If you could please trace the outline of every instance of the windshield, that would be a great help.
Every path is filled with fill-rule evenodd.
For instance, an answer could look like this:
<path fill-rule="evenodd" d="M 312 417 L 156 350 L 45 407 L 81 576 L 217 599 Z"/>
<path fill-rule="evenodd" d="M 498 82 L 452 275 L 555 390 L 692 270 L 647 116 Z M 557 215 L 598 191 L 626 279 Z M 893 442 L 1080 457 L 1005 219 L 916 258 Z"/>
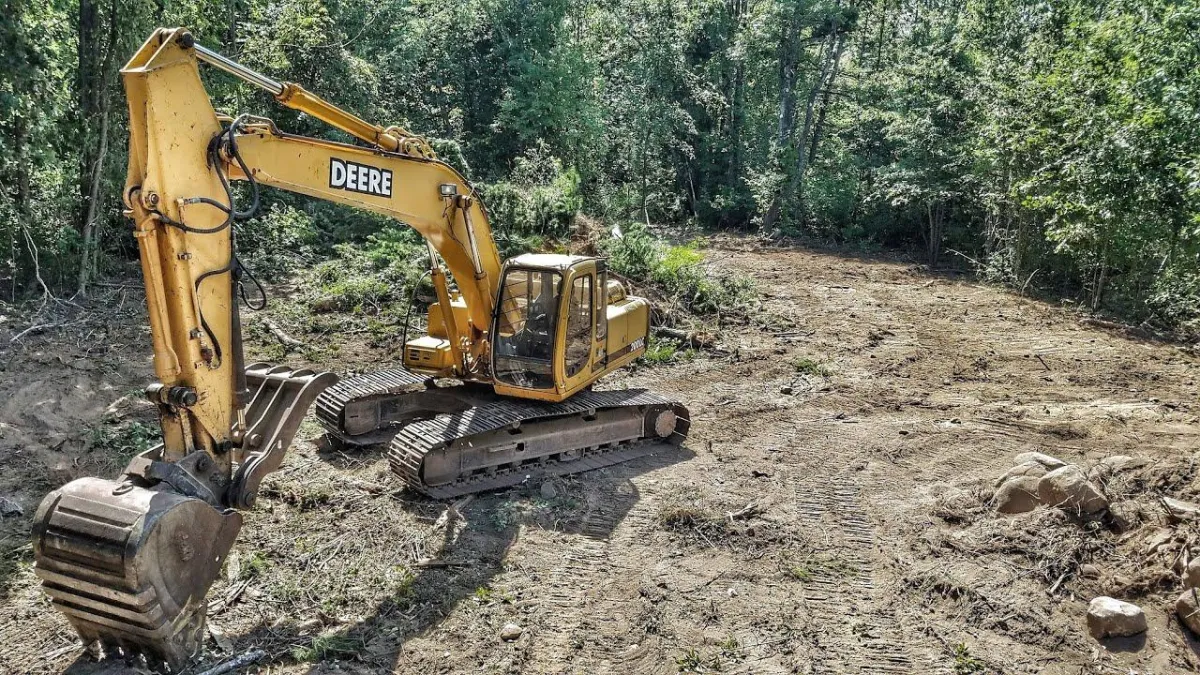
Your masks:
<path fill-rule="evenodd" d="M 524 388 L 547 389 L 554 387 L 552 359 L 559 289 L 561 278 L 556 272 L 515 268 L 506 273 L 501 291 L 495 334 L 494 357 L 495 376 L 503 383 Z"/>

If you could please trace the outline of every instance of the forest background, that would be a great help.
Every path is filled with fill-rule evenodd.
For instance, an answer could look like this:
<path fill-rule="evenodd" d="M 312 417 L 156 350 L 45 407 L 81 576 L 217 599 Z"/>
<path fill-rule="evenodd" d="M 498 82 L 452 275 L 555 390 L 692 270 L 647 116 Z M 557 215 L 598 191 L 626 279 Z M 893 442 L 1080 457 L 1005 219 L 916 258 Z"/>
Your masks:
<path fill-rule="evenodd" d="M 1010 0 L 379 0 L 369 3 L 329 0 L 0 0 L 0 300 L 16 303 L 54 296 L 82 302 L 96 282 L 137 275 L 135 244 L 120 213 L 128 121 L 118 69 L 156 26 L 188 25 L 201 43 L 278 79 L 295 81 L 370 120 L 422 132 L 481 188 L 505 252 L 554 248 L 570 238 L 580 213 L 626 234 L 605 250 L 629 264 L 629 246 L 654 245 L 654 230 L 736 231 L 853 251 L 905 250 L 932 267 L 968 268 L 989 280 L 1166 331 L 1196 332 L 1200 322 L 1200 3 L 1157 0 L 1060 1 Z M 315 266 L 371 272 L 375 302 L 398 298 L 418 277 L 424 248 L 409 230 L 370 215 L 271 191 L 258 217 L 242 224 L 238 243 L 254 271 L 276 278 Z M 217 109 L 269 115 L 290 132 L 346 140 L 317 121 L 278 107 L 267 96 L 218 73 L 204 73 Z"/>

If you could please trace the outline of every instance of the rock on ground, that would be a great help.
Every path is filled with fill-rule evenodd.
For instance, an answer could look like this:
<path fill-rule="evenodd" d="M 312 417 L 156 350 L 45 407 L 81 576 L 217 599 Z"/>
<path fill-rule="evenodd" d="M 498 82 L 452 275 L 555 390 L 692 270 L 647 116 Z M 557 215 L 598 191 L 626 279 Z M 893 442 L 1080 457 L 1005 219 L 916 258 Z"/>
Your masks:
<path fill-rule="evenodd" d="M 1169 509 L 1172 516 L 1182 520 L 1194 520 L 1200 517 L 1200 505 L 1193 503 L 1168 497 L 1164 497 L 1163 502 Z"/>
<path fill-rule="evenodd" d="M 1176 532 L 1170 528 L 1158 528 L 1146 536 L 1143 545 L 1143 552 L 1148 555 L 1153 554 L 1174 540 Z"/>
<path fill-rule="evenodd" d="M 1200 588 L 1200 557 L 1190 561 L 1184 573 L 1183 578 L 1185 588 L 1191 589 Z"/>
<path fill-rule="evenodd" d="M 1114 475 L 1143 467 L 1149 463 L 1145 458 L 1137 458 L 1127 455 L 1115 455 L 1102 460 L 1088 472 L 1089 478 L 1098 482 L 1105 482 L 1111 479 Z"/>
<path fill-rule="evenodd" d="M 1046 467 L 1039 463 L 1030 461 L 1018 465 L 1012 468 L 996 481 L 995 486 L 1001 486 L 1010 480 L 1022 477 L 1030 477 L 1039 478 L 1047 473 Z"/>
<path fill-rule="evenodd" d="M 21 506 L 18 502 L 0 496 L 0 516 L 6 517 L 9 516 L 20 516 L 24 514 L 23 508 Z"/>
<path fill-rule="evenodd" d="M 1200 592 L 1195 588 L 1188 588 L 1179 598 L 1176 603 L 1176 611 L 1181 622 L 1195 635 L 1200 637 Z"/>
<path fill-rule="evenodd" d="M 1069 465 L 1049 472 L 1039 480 L 1038 493 L 1042 503 L 1083 514 L 1095 514 L 1108 508 L 1108 501 L 1088 480 L 1082 469 L 1074 465 Z"/>
<path fill-rule="evenodd" d="M 1019 454 L 1015 458 L 1015 463 L 1019 465 L 1024 463 L 1033 462 L 1041 465 L 1050 471 L 1066 467 L 1067 463 L 1051 456 L 1038 452 L 1028 452 Z"/>
<path fill-rule="evenodd" d="M 1039 478 L 1035 476 L 1020 476 L 1006 481 L 996 492 L 994 498 L 996 509 L 999 513 L 1012 514 L 1024 513 L 1035 510 L 1041 503 L 1038 494 Z"/>
<path fill-rule="evenodd" d="M 1109 513 L 1112 529 L 1119 534 L 1123 534 L 1132 530 L 1141 522 L 1141 510 L 1138 504 L 1133 501 L 1121 501 L 1111 505 L 1109 509 Z"/>
<path fill-rule="evenodd" d="M 1090 634 L 1097 639 L 1132 636 L 1146 631 L 1148 626 L 1145 614 L 1141 608 L 1136 605 L 1108 597 L 1100 596 L 1091 601 L 1087 616 L 1087 623 Z"/>
<path fill-rule="evenodd" d="M 1115 455 L 1102 460 L 1101 464 L 1111 468 L 1112 471 L 1118 473 L 1139 468 L 1148 464 L 1148 459 L 1137 457 L 1137 458 L 1126 455 Z"/>
<path fill-rule="evenodd" d="M 521 637 L 523 630 L 518 624 L 509 622 L 501 628 L 500 637 L 503 641 L 510 642 L 515 641 Z"/>

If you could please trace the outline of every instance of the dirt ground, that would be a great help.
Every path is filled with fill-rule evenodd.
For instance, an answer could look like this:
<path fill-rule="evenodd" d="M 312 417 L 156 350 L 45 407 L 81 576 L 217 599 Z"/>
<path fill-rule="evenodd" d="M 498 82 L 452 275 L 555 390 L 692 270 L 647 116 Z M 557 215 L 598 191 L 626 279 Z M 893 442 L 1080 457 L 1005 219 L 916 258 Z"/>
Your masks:
<path fill-rule="evenodd" d="M 256 647 L 265 650 L 263 673 L 674 673 L 1185 673 L 1200 669 L 1200 650 L 1173 615 L 1179 560 L 1198 552 L 1196 523 L 1168 523 L 1153 501 L 1157 495 L 1196 499 L 1197 356 L 1183 347 L 1084 323 L 1072 311 L 959 278 L 930 275 L 908 262 L 831 253 L 759 247 L 749 240 L 723 240 L 706 251 L 715 273 L 744 273 L 759 280 L 767 321 L 724 332 L 715 350 L 612 377 L 604 387 L 649 387 L 687 402 L 694 420 L 689 441 L 630 464 L 475 498 L 446 519 L 447 506 L 401 491 L 381 453 L 323 450 L 317 426 L 308 421 L 282 470 L 270 477 L 209 600 L 214 639 L 198 671 Z M 67 623 L 43 600 L 30 567 L 29 521 L 44 492 L 75 476 L 120 470 L 104 442 L 106 425 L 154 422 L 134 394 L 150 377 L 147 337 L 132 290 L 103 320 L 23 338 L 0 355 L 0 494 L 24 509 L 0 520 L 0 671 L 15 673 L 108 672 L 84 655 Z M 1142 522 L 1126 534 L 1046 508 L 1015 516 L 997 515 L 989 504 L 993 483 L 1021 452 L 1038 450 L 1089 468 L 1118 453 L 1151 460 L 1147 466 L 1105 486 L 1142 504 Z M 1106 592 L 1142 605 L 1151 625 L 1145 639 L 1101 644 L 1086 634 L 1087 601 Z M 335 370 L 366 369 L 391 358 L 385 349 L 345 350 Z M 0 346 L 23 327 L 0 323 Z M 499 637 L 508 622 L 522 629 L 513 643 Z"/>

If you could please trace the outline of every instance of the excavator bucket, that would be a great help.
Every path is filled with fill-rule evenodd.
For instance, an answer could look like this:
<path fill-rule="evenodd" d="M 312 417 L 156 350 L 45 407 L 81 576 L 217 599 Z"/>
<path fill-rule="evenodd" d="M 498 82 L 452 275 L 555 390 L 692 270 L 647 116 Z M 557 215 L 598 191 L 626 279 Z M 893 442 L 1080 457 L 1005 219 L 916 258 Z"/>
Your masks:
<path fill-rule="evenodd" d="M 107 656 L 143 654 L 151 668 L 175 671 L 200 651 L 204 636 L 205 597 L 240 529 L 243 517 L 235 511 L 218 509 L 199 499 L 186 497 L 166 489 L 149 489 L 92 477 L 75 480 L 44 498 L 34 521 L 35 570 L 54 606 L 67 617 L 87 645 L 99 640 Z"/>
<path fill-rule="evenodd" d="M 242 524 L 242 515 L 231 506 L 253 503 L 261 478 L 278 467 L 313 399 L 336 379 L 335 375 L 256 364 L 246 369 L 251 392 L 242 460 L 231 477 L 192 481 L 189 477 L 217 465 L 200 451 L 172 465 L 161 461 L 162 445 L 134 458 L 121 481 L 90 477 L 78 479 L 50 493 L 39 507 L 33 526 L 35 571 L 54 606 L 67 617 L 87 645 L 99 641 L 106 656 L 143 657 L 151 668 L 164 672 L 177 672 L 199 653 L 203 644 L 207 593 L 218 574 Z M 225 494 L 207 494 L 195 486 L 226 485 Z"/>

